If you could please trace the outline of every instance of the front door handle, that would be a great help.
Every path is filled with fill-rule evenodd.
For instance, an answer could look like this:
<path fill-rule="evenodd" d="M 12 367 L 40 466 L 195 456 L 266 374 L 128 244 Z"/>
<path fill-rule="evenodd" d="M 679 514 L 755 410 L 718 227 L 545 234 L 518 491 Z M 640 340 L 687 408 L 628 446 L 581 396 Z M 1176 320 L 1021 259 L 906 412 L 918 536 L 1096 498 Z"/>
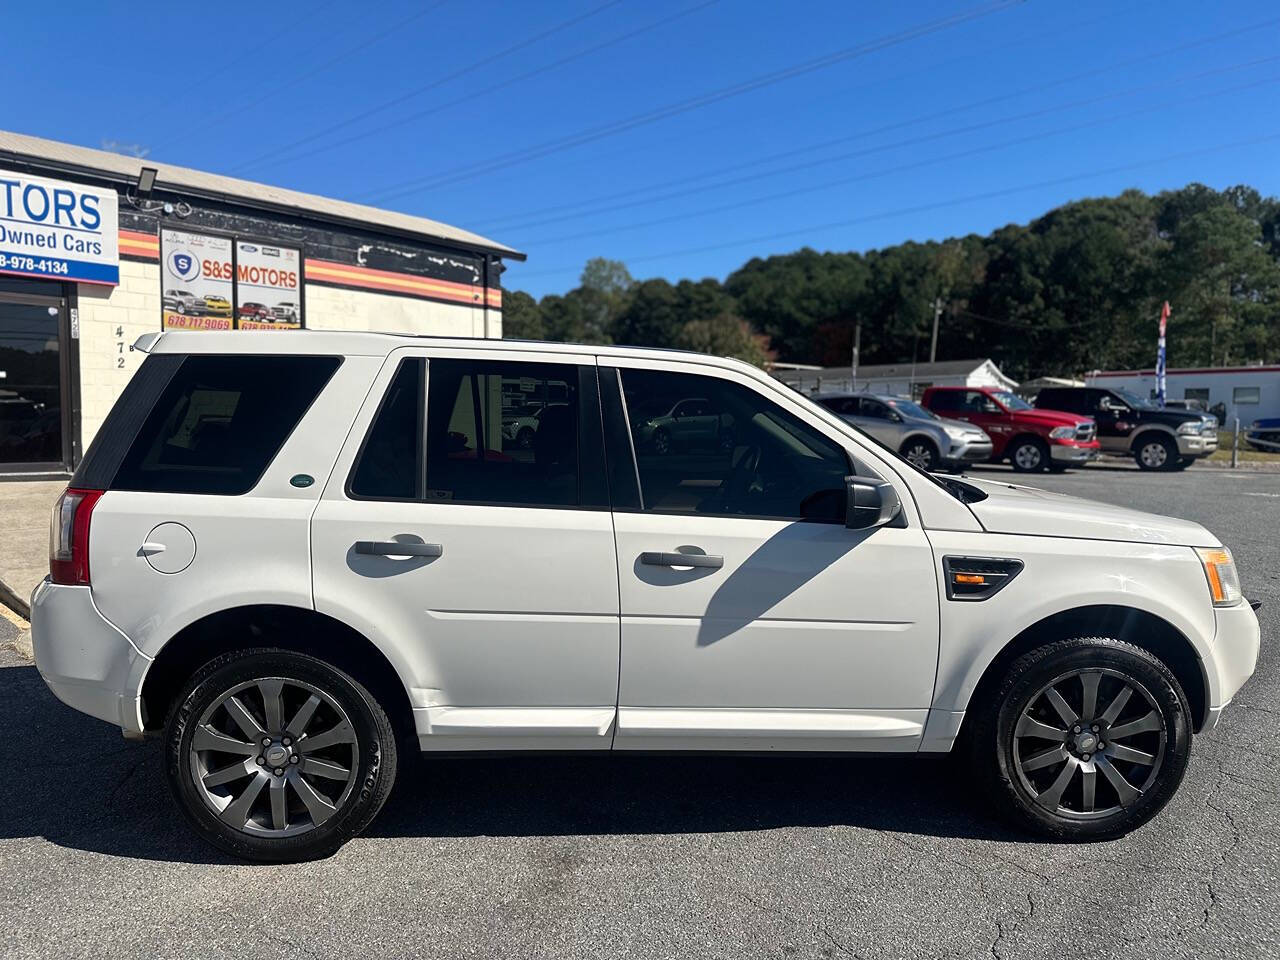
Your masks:
<path fill-rule="evenodd" d="M 419 557 L 434 558 L 442 556 L 443 548 L 441 544 L 414 542 L 386 541 L 357 541 L 354 546 L 356 554 L 396 557 Z"/>
<path fill-rule="evenodd" d="M 640 558 L 642 563 L 647 565 L 680 567 L 723 568 L 724 558 L 719 556 L 700 554 L 689 554 L 673 552 L 643 552 Z"/>

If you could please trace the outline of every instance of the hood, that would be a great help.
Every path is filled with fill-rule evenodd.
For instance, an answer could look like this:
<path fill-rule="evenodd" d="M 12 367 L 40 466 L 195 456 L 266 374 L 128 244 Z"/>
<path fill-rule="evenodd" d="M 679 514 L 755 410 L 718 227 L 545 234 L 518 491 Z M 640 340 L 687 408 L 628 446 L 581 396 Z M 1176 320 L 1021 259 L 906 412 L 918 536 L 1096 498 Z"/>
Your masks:
<path fill-rule="evenodd" d="M 934 424 L 954 429 L 958 429 L 968 433 L 985 437 L 986 433 L 982 428 L 974 424 L 961 420 L 940 417 L 938 421 L 932 421 Z"/>
<path fill-rule="evenodd" d="M 1051 427 L 1065 425 L 1076 426 L 1080 424 L 1093 421 L 1091 417 L 1058 410 L 1039 408 L 1035 408 L 1028 410 L 1014 411 L 1012 415 L 1018 420 L 1024 423 L 1041 423 Z"/>
<path fill-rule="evenodd" d="M 968 505 L 986 531 L 997 533 L 1194 546 L 1220 546 L 1219 540 L 1197 523 L 1114 506 L 1030 487 L 965 477 L 965 482 L 980 489 L 988 497 Z"/>

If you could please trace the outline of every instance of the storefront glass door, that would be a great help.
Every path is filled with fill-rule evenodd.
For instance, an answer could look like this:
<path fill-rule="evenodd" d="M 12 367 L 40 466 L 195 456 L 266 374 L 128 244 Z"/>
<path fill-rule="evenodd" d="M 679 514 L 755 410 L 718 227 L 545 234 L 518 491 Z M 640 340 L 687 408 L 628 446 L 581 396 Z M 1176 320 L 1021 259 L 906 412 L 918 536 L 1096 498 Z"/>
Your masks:
<path fill-rule="evenodd" d="M 66 461 L 62 380 L 63 360 L 60 349 L 64 307 L 57 298 L 33 297 L 27 298 L 0 291 L 0 472 L 17 467 L 61 465 Z"/>

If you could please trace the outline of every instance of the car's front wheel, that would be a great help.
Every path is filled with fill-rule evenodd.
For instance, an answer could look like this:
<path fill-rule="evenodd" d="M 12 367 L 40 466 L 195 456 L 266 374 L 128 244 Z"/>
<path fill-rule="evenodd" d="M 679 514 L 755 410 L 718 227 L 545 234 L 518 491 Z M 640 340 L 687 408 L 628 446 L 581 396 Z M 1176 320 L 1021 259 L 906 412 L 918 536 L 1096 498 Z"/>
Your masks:
<path fill-rule="evenodd" d="M 1097 840 L 1119 837 L 1149 821 L 1169 800 L 1180 784 L 1188 764 L 1192 726 L 1186 696 L 1172 672 L 1149 652 L 1123 641 L 1104 638 L 1074 638 L 1036 649 L 1015 661 L 988 702 L 978 705 L 968 747 L 996 806 L 1022 826 L 1059 840 Z"/>
<path fill-rule="evenodd" d="M 939 452 L 937 446 L 928 439 L 920 437 L 914 437 L 907 440 L 903 445 L 900 451 L 901 455 L 911 463 L 922 470 L 929 471 L 935 468 L 939 461 Z"/>
<path fill-rule="evenodd" d="M 1178 450 L 1173 440 L 1160 434 L 1155 434 L 1140 438 L 1134 449 L 1134 457 L 1139 469 L 1153 471 L 1171 469 L 1178 459 Z"/>
<path fill-rule="evenodd" d="M 172 792 L 196 831 L 216 846 L 238 857 L 269 862 L 301 861 L 329 855 L 362 830 L 380 810 L 394 783 L 397 759 L 394 734 L 386 714 L 368 690 L 348 674 L 314 657 L 277 649 L 257 649 L 221 655 L 199 670 L 179 697 L 166 723 L 166 770 Z"/>
<path fill-rule="evenodd" d="M 1050 459 L 1048 448 L 1044 441 L 1035 437 L 1021 439 L 1017 441 L 1010 452 L 1010 461 L 1015 471 L 1022 472 L 1039 472 L 1046 468 Z"/>

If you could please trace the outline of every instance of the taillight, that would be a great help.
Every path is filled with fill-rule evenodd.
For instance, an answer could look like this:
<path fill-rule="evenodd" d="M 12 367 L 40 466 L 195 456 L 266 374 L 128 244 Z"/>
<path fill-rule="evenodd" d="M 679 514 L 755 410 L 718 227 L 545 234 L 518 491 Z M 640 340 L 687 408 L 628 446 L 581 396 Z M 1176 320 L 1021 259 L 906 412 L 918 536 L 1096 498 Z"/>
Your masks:
<path fill-rule="evenodd" d="M 69 488 L 58 498 L 53 509 L 50 533 L 50 573 L 52 582 L 67 585 L 86 585 L 90 584 L 89 553 L 90 520 L 93 508 L 104 491 Z"/>

